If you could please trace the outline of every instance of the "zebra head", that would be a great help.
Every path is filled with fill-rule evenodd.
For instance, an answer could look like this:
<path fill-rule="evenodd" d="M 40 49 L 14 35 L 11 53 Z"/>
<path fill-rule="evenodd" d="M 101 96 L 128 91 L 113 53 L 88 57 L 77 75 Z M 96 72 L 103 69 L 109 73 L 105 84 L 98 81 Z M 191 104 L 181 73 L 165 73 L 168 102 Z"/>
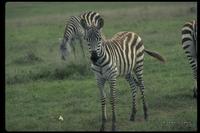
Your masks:
<path fill-rule="evenodd" d="M 104 24 L 104 21 L 101 17 L 98 21 L 98 24 L 95 26 L 96 25 L 88 26 L 86 21 L 84 20 L 86 19 L 81 19 L 81 24 L 85 31 L 85 38 L 84 36 L 85 40 L 88 42 L 89 50 L 90 54 L 91 52 L 91 60 L 95 63 L 98 59 L 100 55 L 101 51 L 102 39 L 101 32 L 101 28 L 102 28 Z"/>
<path fill-rule="evenodd" d="M 70 47 L 68 39 L 64 37 L 65 38 L 59 38 L 60 43 L 60 47 L 61 59 L 66 60 L 66 58 L 69 54 L 71 50 L 71 47 Z"/>

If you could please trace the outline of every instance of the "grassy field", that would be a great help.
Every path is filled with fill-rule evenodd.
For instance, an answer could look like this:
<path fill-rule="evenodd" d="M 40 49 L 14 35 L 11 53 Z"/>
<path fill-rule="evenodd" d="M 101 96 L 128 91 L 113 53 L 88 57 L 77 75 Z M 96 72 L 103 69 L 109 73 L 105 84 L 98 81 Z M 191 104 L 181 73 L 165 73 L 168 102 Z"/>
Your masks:
<path fill-rule="evenodd" d="M 139 91 L 137 97 L 137 111 L 135 123 L 128 120 L 131 110 L 131 95 L 129 85 L 123 78 L 119 78 L 117 84 L 117 101 L 116 106 L 117 128 L 120 131 L 197 131 L 197 105 L 196 101 L 192 96 L 193 83 L 192 72 L 187 59 L 181 47 L 181 27 L 186 21 L 197 18 L 196 8 L 197 4 L 184 2 L 180 3 L 158 3 L 112 2 L 108 3 L 102 2 L 86 3 L 88 2 L 44 3 L 32 3 L 8 2 L 6 5 L 6 31 L 5 46 L 6 85 L 5 96 L 6 100 L 5 112 L 6 130 L 11 131 L 98 131 L 101 123 L 101 109 L 99 97 L 99 92 L 93 74 L 90 69 L 89 55 L 85 46 L 87 58 L 83 58 L 80 52 L 80 48 L 77 44 L 77 58 L 71 55 L 68 61 L 61 61 L 59 53 L 59 38 L 63 36 L 64 26 L 66 21 L 69 16 L 76 15 L 91 10 L 99 12 L 103 17 L 105 23 L 103 31 L 107 38 L 111 37 L 116 33 L 120 31 L 133 31 L 140 35 L 144 42 L 145 48 L 157 51 L 167 59 L 166 64 L 162 64 L 145 54 L 144 71 L 144 80 L 146 88 L 145 92 L 149 110 L 149 121 L 144 121 L 141 101 Z M 108 121 L 106 127 L 107 132 L 111 129 L 111 107 L 107 98 L 107 105 Z M 109 89 L 107 84 L 106 89 L 107 95 L 109 95 Z M 60 121 L 58 116 L 62 116 L 64 120 Z"/>

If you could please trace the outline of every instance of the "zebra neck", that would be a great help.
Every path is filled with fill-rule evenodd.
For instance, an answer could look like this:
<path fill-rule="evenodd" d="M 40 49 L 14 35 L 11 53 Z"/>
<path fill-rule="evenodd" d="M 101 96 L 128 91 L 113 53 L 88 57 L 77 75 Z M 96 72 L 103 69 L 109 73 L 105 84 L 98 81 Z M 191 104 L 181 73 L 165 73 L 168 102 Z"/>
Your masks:
<path fill-rule="evenodd" d="M 69 31 L 70 33 L 67 32 L 64 36 L 64 37 L 70 44 L 73 40 L 74 42 L 74 38 L 75 40 L 78 36 L 77 33 L 76 35 L 74 31 Z"/>
<path fill-rule="evenodd" d="M 105 45 L 104 47 L 103 42 L 100 49 L 99 59 L 100 58 L 101 58 L 105 56 L 106 50 Z"/>
<path fill-rule="evenodd" d="M 78 23 L 73 23 L 69 25 L 66 26 L 64 36 L 66 38 L 69 40 L 73 40 L 71 39 L 81 36 L 83 36 L 84 32 L 83 34 L 83 30 L 80 24 L 77 22 Z"/>
<path fill-rule="evenodd" d="M 101 65 L 107 57 L 106 49 L 104 43 L 101 45 L 100 52 L 96 65 L 102 66 Z"/>
<path fill-rule="evenodd" d="M 74 33 L 69 33 L 72 31 L 67 30 L 69 31 L 66 31 L 65 35 L 64 33 L 64 37 L 67 41 L 71 40 L 74 35 L 72 34 Z"/>
<path fill-rule="evenodd" d="M 104 43 L 106 40 L 106 38 L 101 29 L 101 36 Z"/>

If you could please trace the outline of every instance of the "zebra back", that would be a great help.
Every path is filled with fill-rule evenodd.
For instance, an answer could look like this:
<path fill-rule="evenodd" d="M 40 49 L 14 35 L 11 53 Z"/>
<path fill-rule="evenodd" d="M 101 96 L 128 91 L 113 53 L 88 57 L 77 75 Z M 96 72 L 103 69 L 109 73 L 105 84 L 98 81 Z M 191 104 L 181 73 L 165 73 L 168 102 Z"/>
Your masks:
<path fill-rule="evenodd" d="M 79 36 L 83 35 L 84 32 L 81 25 L 80 26 L 80 22 L 81 18 L 78 16 L 70 16 L 70 17 L 67 21 L 66 25 L 65 26 L 64 34 L 64 38 L 68 40 L 69 39 L 77 37 L 75 36 Z"/>

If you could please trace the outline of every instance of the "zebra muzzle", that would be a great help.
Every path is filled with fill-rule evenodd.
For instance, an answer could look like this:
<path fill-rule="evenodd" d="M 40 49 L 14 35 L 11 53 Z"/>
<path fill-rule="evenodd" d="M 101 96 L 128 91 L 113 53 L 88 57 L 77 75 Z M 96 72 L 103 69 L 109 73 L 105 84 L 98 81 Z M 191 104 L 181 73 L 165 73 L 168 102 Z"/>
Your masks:
<path fill-rule="evenodd" d="M 92 51 L 91 54 L 91 59 L 93 63 L 96 63 L 98 59 L 98 56 L 96 51 Z"/>

